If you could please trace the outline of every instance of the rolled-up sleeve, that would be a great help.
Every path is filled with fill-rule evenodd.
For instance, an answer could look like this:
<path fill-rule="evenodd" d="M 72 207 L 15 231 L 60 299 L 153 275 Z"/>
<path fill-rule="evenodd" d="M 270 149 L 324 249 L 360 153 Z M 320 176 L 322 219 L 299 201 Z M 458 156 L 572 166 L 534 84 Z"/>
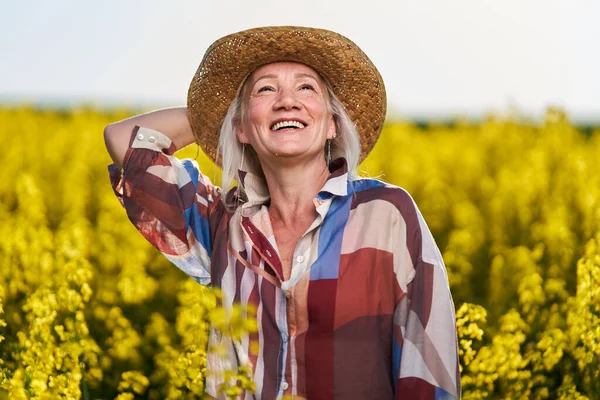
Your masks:
<path fill-rule="evenodd" d="M 460 399 L 460 376 L 454 304 L 450 292 L 445 266 L 438 248 L 421 214 L 416 210 L 418 222 L 415 233 L 421 239 L 414 242 L 420 247 L 412 250 L 418 254 L 411 279 L 407 286 L 407 291 L 397 305 L 394 316 L 393 367 L 393 375 L 395 379 L 395 399 Z"/>
<path fill-rule="evenodd" d="M 175 265 L 201 284 L 210 284 L 210 256 L 212 248 L 209 222 L 211 214 L 221 205 L 219 188 L 213 185 L 209 179 L 200 172 L 197 162 L 191 159 L 179 159 L 173 156 L 175 148 L 169 137 L 156 130 L 135 126 L 131 134 L 130 143 L 124 159 L 123 169 L 118 169 L 113 163 L 108 167 L 112 188 L 126 210 L 128 217 L 143 236 Z"/>

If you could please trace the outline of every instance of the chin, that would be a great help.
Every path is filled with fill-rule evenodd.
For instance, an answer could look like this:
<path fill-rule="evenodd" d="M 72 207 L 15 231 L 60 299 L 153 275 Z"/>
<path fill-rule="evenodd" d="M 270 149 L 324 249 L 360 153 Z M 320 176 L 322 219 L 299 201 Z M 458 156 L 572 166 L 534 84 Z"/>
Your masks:
<path fill-rule="evenodd" d="M 283 158 L 292 160 L 297 158 L 298 160 L 302 159 L 304 160 L 313 158 L 317 159 L 318 155 L 312 152 L 306 151 L 306 149 L 279 149 L 273 153 L 277 158 Z"/>
<path fill-rule="evenodd" d="M 281 146 L 273 147 L 271 151 L 270 152 L 275 155 L 280 156 L 290 156 L 288 157 L 303 155 L 301 154 L 306 153 L 307 149 L 305 148 L 301 148 L 298 146 L 292 145 L 288 145 L 286 146 Z"/>

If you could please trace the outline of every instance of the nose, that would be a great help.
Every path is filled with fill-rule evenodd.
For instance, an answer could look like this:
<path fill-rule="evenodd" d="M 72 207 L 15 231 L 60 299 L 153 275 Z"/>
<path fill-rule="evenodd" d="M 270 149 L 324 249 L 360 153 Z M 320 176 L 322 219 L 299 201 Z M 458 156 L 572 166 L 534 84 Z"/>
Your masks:
<path fill-rule="evenodd" d="M 284 109 L 286 110 L 299 109 L 301 106 L 299 101 L 293 88 L 282 87 L 279 91 L 276 100 L 273 105 L 274 110 Z"/>

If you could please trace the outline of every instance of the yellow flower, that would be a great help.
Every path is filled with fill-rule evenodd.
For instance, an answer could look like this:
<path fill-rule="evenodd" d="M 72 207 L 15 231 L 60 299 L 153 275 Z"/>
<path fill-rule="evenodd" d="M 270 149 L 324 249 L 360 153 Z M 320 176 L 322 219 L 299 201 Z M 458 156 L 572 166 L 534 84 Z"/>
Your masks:
<path fill-rule="evenodd" d="M 123 391 L 131 390 L 135 393 L 140 395 L 144 394 L 148 387 L 150 383 L 149 379 L 145 376 L 139 371 L 129 371 L 122 373 L 122 379 L 119 385 L 118 390 L 122 392 Z"/>

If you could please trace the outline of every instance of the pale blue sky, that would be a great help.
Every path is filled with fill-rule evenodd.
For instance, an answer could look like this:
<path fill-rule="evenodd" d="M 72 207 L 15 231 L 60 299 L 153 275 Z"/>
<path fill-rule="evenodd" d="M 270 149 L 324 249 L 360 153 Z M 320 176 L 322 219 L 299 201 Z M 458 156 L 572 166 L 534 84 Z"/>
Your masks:
<path fill-rule="evenodd" d="M 391 113 L 407 117 L 464 114 L 477 116 L 489 111 L 505 113 L 515 106 L 527 115 L 539 116 L 547 105 L 561 105 L 575 118 L 600 118 L 600 23 L 600 1 L 512 0 L 402 0 L 398 1 L 366 0 L 243 1 L 239 0 L 207 1 L 110 0 L 101 2 L 57 0 L 49 1 L 14 1 L 0 0 L 0 103 L 24 101 L 96 102 L 100 104 L 159 106 L 184 104 L 189 83 L 207 47 L 216 39 L 226 34 L 260 25 L 299 25 L 321 27 L 342 33 L 357 43 L 377 65 L 385 81 Z"/>

